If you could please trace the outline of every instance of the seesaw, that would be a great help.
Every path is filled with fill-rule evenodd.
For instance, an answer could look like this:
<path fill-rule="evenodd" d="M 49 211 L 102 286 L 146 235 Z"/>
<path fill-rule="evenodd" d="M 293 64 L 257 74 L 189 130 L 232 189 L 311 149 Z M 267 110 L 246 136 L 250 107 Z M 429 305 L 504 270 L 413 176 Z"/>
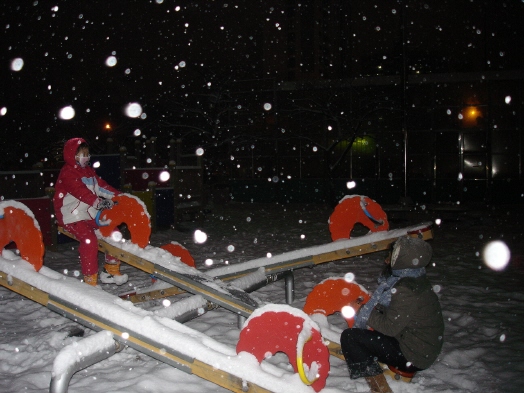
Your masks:
<path fill-rule="evenodd" d="M 195 269 L 189 272 L 173 273 L 174 266 L 159 266 L 153 262 L 136 256 L 132 249 L 117 248 L 110 240 L 99 239 L 99 249 L 165 281 L 177 287 L 136 294 L 128 298 L 133 301 L 143 301 L 177 294 L 180 288 L 194 294 L 200 294 L 210 301 L 242 316 L 249 316 L 257 306 L 256 301 L 252 300 L 247 293 L 227 285 L 225 281 L 239 280 L 243 277 L 263 269 L 266 276 L 274 278 L 283 273 L 288 273 L 286 280 L 286 300 L 291 304 L 293 291 L 292 274 L 293 270 L 389 249 L 399 237 L 408 235 L 427 240 L 433 238 L 432 223 L 428 222 L 389 231 L 389 225 L 386 214 L 377 202 L 365 196 L 353 195 L 344 197 L 336 207 L 329 219 L 329 227 L 333 243 L 310 247 L 265 258 L 261 258 L 233 265 L 207 270 L 204 274 Z M 345 306 L 351 306 L 360 298 L 360 305 L 368 300 L 369 296 L 357 283 L 348 283 L 341 278 L 318 284 L 309 295 L 303 310 L 310 315 L 318 314 L 326 316 L 338 312 Z M 145 208 L 140 209 L 140 202 L 135 203 L 131 198 L 124 194 L 118 201 L 118 209 L 112 209 L 105 212 L 104 220 L 111 223 L 101 228 L 102 235 L 109 236 L 122 222 L 130 222 L 131 237 L 133 241 L 133 231 L 139 232 L 135 237 L 145 243 L 145 233 L 150 226 L 143 221 Z M 368 235 L 350 239 L 352 228 L 357 222 L 371 230 Z M 330 337 L 329 348 L 331 354 L 343 359 L 339 343 L 339 337 Z M 409 379 L 413 375 L 404 375 L 396 370 L 392 370 L 395 378 Z M 223 290 L 209 292 L 209 286 L 217 282 Z M 348 327 L 352 327 L 353 322 L 352 318 L 347 318 Z M 189 258 L 185 249 L 182 257 Z M 176 255 L 181 249 L 172 252 Z"/>
<path fill-rule="evenodd" d="M 60 314 L 96 331 L 105 331 L 116 341 L 149 355 L 167 364 L 215 383 L 234 392 L 314 392 L 324 388 L 329 369 L 329 353 L 321 338 L 318 327 L 305 313 L 286 305 L 267 305 L 258 309 L 246 320 L 244 332 L 236 348 L 230 348 L 201 333 L 165 317 L 161 313 L 143 310 L 120 298 L 61 274 L 42 265 L 42 255 L 33 254 L 29 257 L 21 257 L 8 250 L 3 250 L 0 260 L 0 285 L 29 298 Z M 19 218 L 27 214 L 28 220 L 22 220 L 27 229 L 39 226 L 28 210 L 16 202 L 9 201 L 0 203 L 0 226 L 8 243 L 13 242 L 26 245 L 30 243 L 20 242 L 15 236 L 23 232 L 11 230 L 13 222 L 4 219 L 17 209 L 24 213 L 17 213 Z M 296 373 L 292 373 L 267 364 L 262 368 L 257 364 L 265 358 L 262 354 L 284 352 L 292 359 Z M 273 328 L 279 329 L 281 337 L 289 346 L 275 347 L 270 335 L 267 340 L 252 337 L 251 333 L 267 324 L 265 315 L 270 315 Z M 51 392 L 61 391 L 73 373 L 70 366 L 67 372 L 59 372 L 51 379 Z M 116 351 L 108 349 L 107 339 L 102 334 L 99 347 L 92 359 L 101 360 L 101 353 L 111 354 Z M 204 308 L 208 302 L 201 295 L 192 300 L 192 307 Z M 34 235 L 30 244 L 42 243 L 39 230 L 29 232 Z M 178 258 L 163 250 L 165 259 L 177 262 Z M 286 334 L 286 326 L 293 326 Z M 59 371 L 65 367 L 54 365 Z M 147 265 L 147 261 L 142 258 L 141 263 Z M 82 360 L 84 366 L 90 360 Z"/>
<path fill-rule="evenodd" d="M 305 385 L 297 374 L 292 373 L 266 365 L 262 368 L 257 366 L 258 362 L 247 350 L 239 347 L 238 351 L 218 342 L 206 335 L 177 322 L 152 312 L 137 308 L 130 303 L 97 288 L 89 287 L 76 279 L 67 277 L 44 266 L 37 273 L 32 265 L 22 259 L 6 255 L 8 259 L 0 257 L 0 285 L 29 298 L 64 316 L 93 330 L 106 332 L 116 342 L 133 348 L 182 371 L 198 376 L 234 392 L 308 392 L 319 391 Z M 52 393 L 66 390 L 57 388 L 68 384 L 69 380 L 76 369 L 71 372 L 71 367 L 55 361 L 50 384 Z M 116 351 L 102 340 L 99 344 L 90 343 L 89 347 L 95 347 L 95 357 L 99 361 Z M 205 306 L 206 301 L 201 298 L 201 307 Z M 76 348 L 71 347 L 65 350 L 76 351 Z M 317 354 L 310 351 L 308 356 Z"/>
<path fill-rule="evenodd" d="M 209 301 L 247 318 L 259 304 L 247 293 L 226 282 L 239 279 L 263 268 L 267 277 L 272 277 L 298 269 L 375 252 L 387 249 L 400 237 L 406 235 L 417 236 L 426 240 L 432 238 L 431 222 L 389 231 L 374 232 L 357 238 L 340 238 L 340 236 L 349 236 L 353 225 L 357 222 L 361 222 L 373 231 L 377 228 L 376 223 L 380 219 L 382 228 L 388 228 L 387 219 L 383 213 L 378 213 L 379 205 L 366 197 L 358 196 L 344 198 L 330 217 L 330 230 L 335 241 L 328 244 L 310 247 L 277 255 L 270 258 L 262 258 L 202 272 L 194 268 L 194 262 L 187 251 L 180 246 L 177 250 L 169 249 L 169 245 L 163 246 L 168 252 L 159 254 L 158 248 L 147 246 L 151 232 L 147 210 L 138 198 L 127 194 L 116 196 L 115 208 L 103 211 L 100 221 L 106 224 L 100 227 L 101 237 L 98 241 L 99 250 L 181 289 L 194 294 L 200 294 Z M 131 235 L 131 242 L 114 241 L 111 236 L 122 223 L 126 223 Z M 142 299 L 156 298 L 176 292 L 166 289 L 148 294 L 141 294 Z M 358 214 L 348 214 L 347 206 L 356 199 L 358 200 Z M 181 258 L 179 262 L 170 260 L 167 264 L 164 257 L 172 254 Z M 373 219 L 369 219 L 370 212 L 363 213 L 362 207 L 367 208 L 378 217 Z M 58 228 L 61 233 L 74 237 L 62 228 Z M 286 288 L 289 293 L 292 288 Z"/>
<path fill-rule="evenodd" d="M 205 271 L 208 275 L 225 280 L 235 279 L 263 267 L 268 275 L 314 266 L 321 264 L 363 255 L 389 249 L 394 242 L 401 236 L 415 236 L 425 240 L 431 239 L 433 235 L 431 222 L 426 222 L 416 225 L 398 229 L 390 230 L 386 214 L 378 203 L 365 196 L 351 195 L 343 198 L 335 208 L 329 219 L 329 228 L 333 242 L 327 244 L 309 247 L 294 251 L 257 259 L 237 264 L 212 269 Z M 368 235 L 351 238 L 352 230 L 357 222 L 370 230 Z"/>
<path fill-rule="evenodd" d="M 259 306 L 245 292 L 229 287 L 219 280 L 211 278 L 195 269 L 180 262 L 179 258 L 173 259 L 170 253 L 160 254 L 160 262 L 151 262 L 159 258 L 158 249 L 147 246 L 140 248 L 133 240 L 141 244 L 145 243 L 144 227 L 149 227 L 149 222 L 143 218 L 148 217 L 145 209 L 140 209 L 140 203 L 133 199 L 123 195 L 117 206 L 123 207 L 130 203 L 134 205 L 126 209 L 125 221 L 131 232 L 131 242 L 123 243 L 113 241 L 109 238 L 99 239 L 99 247 L 101 251 L 106 252 L 140 269 L 191 292 L 200 294 L 209 301 L 222 306 L 241 315 L 248 316 Z M 340 251 L 344 250 L 346 257 L 383 249 L 405 233 L 429 239 L 432 232 L 424 225 L 419 225 L 372 238 L 368 238 L 366 243 L 361 238 L 337 241 L 337 247 L 327 249 L 323 246 L 308 249 L 298 258 L 291 261 L 293 268 L 310 266 L 310 256 L 321 256 L 318 263 L 328 262 L 328 255 L 330 260 L 341 259 Z M 300 378 L 307 385 L 311 385 L 316 392 L 324 387 L 330 365 L 318 359 L 314 360 L 307 356 L 307 348 L 315 334 L 310 331 L 297 347 L 296 356 L 289 348 L 285 350 Z M 295 318 L 296 311 L 279 311 L 277 319 L 267 316 L 273 314 L 272 309 L 270 313 L 252 316 L 248 320 L 244 329 L 249 325 L 256 326 L 255 321 L 262 327 L 270 321 L 270 326 L 289 325 L 289 319 Z M 109 235 L 115 228 L 123 222 L 122 215 L 117 215 L 118 210 L 113 210 L 114 217 L 109 210 L 104 217 L 105 226 L 100 231 Z M 262 264 L 270 270 L 276 268 L 284 271 L 282 261 L 290 263 L 288 255 L 282 254 L 281 258 L 274 258 L 270 264 Z M 255 346 L 265 348 L 258 354 L 257 360 L 261 361 L 260 353 L 269 353 L 274 343 L 259 340 Z M 335 340 L 328 345 L 330 353 L 340 357 L 340 351 Z M 35 292 L 31 289 L 25 293 L 19 292 L 33 299 Z M 245 269 L 240 269 L 234 274 L 241 276 L 248 274 Z M 42 262 L 36 260 L 31 262 L 36 270 Z M 307 322 L 307 315 L 303 325 L 314 326 L 313 322 Z M 249 271 L 255 268 L 252 263 L 247 263 Z M 249 337 L 248 341 L 253 341 L 249 335 L 241 333 L 241 337 Z M 243 348 L 241 338 L 237 348 Z M 290 336 L 295 336 L 299 332 L 290 332 Z M 303 360 L 311 362 L 304 367 Z M 15 290 L 11 279 L 10 289 Z M 138 219 L 133 221 L 133 211 Z M 83 320 L 75 314 L 74 319 Z M 313 308 L 313 313 L 317 313 L 318 309 Z M 19 250 L 22 256 L 27 253 Z M 11 212 L 12 206 L 6 205 Z M 335 312 L 338 306 L 330 310 Z M 305 337 L 300 332 L 298 337 Z M 322 346 L 327 354 L 327 348 Z M 256 355 L 256 349 L 251 352 Z M 318 348 L 314 353 L 319 353 Z"/>
<path fill-rule="evenodd" d="M 193 267 L 195 263 L 188 262 L 188 257 L 181 249 L 175 250 L 169 245 L 161 247 L 153 247 L 148 245 L 151 231 L 149 216 L 143 203 L 136 197 L 126 194 L 122 194 L 114 198 L 116 203 L 112 209 L 104 210 L 100 218 L 103 225 L 99 227 L 102 237 L 98 239 L 98 247 L 101 252 L 108 254 L 134 267 L 192 294 L 198 294 L 213 303 L 240 315 L 247 317 L 259 306 L 258 302 L 243 291 L 205 274 Z M 114 240 L 110 238 L 122 223 L 126 223 L 130 233 L 131 241 Z M 74 239 L 74 236 L 59 226 L 60 232 Z M 187 263 L 182 262 L 183 257 Z"/>

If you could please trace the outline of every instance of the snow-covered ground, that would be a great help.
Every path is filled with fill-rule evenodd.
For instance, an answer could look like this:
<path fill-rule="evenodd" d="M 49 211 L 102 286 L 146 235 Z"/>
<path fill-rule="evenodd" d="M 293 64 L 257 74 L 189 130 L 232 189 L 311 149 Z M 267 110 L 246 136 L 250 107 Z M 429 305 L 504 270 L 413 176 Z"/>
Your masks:
<path fill-rule="evenodd" d="M 524 330 L 522 323 L 524 292 L 524 239 L 522 227 L 524 216 L 519 206 L 453 213 L 421 210 L 416 214 L 390 216 L 392 230 L 425 221 L 442 220 L 434 229 L 434 267 L 428 268 L 428 273 L 439 294 L 446 322 L 445 344 L 439 360 L 428 370 L 418 373 L 411 384 L 388 380 L 394 392 L 520 392 L 524 383 Z M 204 261 L 213 260 L 213 268 L 231 264 L 331 242 L 327 223 L 331 210 L 319 206 L 238 204 L 215 206 L 203 222 L 195 223 L 188 222 L 179 230 L 165 230 L 152 235 L 151 245 L 158 246 L 175 240 L 189 249 L 201 270 L 210 269 Z M 48 392 L 53 362 L 61 348 L 82 338 L 68 336 L 68 331 L 77 325 L 40 305 L 0 286 L 0 392 Z M 210 382 L 175 369 L 130 348 L 126 348 L 112 357 L 75 374 L 70 383 L 70 393 L 105 392 L 222 392 L 226 390 Z M 301 308 L 307 295 L 316 284 L 329 277 L 341 277 L 350 272 L 354 273 L 358 282 L 372 292 L 376 287 L 376 278 L 382 268 L 384 252 L 373 254 L 295 271 L 295 307 Z M 191 321 L 187 325 L 234 349 L 240 334 L 236 315 L 219 308 Z M 60 246 L 56 252 L 46 251 L 45 262 L 47 267 L 74 277 L 78 275 L 78 255 L 75 242 Z M 332 391 L 365 392 L 369 389 L 363 380 L 350 381 L 343 361 L 331 356 L 331 370 L 325 390 Z M 511 250 L 512 257 L 509 266 L 503 272 L 487 268 L 482 261 L 483 247 L 492 240 L 503 240 Z M 130 275 L 130 282 L 122 287 L 103 285 L 103 289 L 114 294 L 145 286 L 151 281 L 148 275 L 129 266 L 124 266 L 123 271 Z M 256 296 L 265 302 L 285 303 L 284 282 L 279 281 L 256 291 Z M 291 369 L 285 355 L 276 355 L 268 361 L 285 369 Z M 209 236 L 204 244 L 194 243 L 193 233 L 198 228 Z M 335 326 L 343 328 L 346 324 L 338 314 L 328 319 Z M 164 305 L 159 301 L 140 306 L 149 309 L 161 309 Z M 86 330 L 85 336 L 94 335 L 94 331 Z"/>

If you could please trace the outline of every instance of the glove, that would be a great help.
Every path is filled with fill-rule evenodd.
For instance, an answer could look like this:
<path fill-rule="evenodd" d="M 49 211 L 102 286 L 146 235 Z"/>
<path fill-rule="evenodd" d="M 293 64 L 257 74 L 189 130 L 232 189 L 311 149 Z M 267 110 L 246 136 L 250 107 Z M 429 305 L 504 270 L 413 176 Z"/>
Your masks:
<path fill-rule="evenodd" d="M 113 207 L 114 203 L 112 200 L 108 199 L 99 198 L 97 203 L 95 207 L 98 211 L 99 210 L 109 209 Z"/>

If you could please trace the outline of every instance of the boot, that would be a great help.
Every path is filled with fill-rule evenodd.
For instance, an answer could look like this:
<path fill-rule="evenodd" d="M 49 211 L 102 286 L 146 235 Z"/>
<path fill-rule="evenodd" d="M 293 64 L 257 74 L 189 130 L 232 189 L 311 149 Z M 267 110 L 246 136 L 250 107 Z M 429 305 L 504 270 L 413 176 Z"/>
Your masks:
<path fill-rule="evenodd" d="M 371 377 L 377 375 L 382 374 L 383 370 L 377 362 L 371 362 L 373 363 L 365 362 L 351 363 L 347 362 L 348 370 L 350 375 L 350 379 L 357 379 L 363 377 Z"/>
<path fill-rule="evenodd" d="M 121 285 L 128 281 L 128 275 L 120 273 L 120 261 L 117 259 L 118 263 L 109 263 L 107 257 L 105 265 L 104 263 L 104 268 L 100 275 L 100 279 L 102 283 L 108 284 L 112 284 Z M 113 262 L 113 260 L 110 261 Z"/>
<path fill-rule="evenodd" d="M 88 285 L 95 286 L 97 285 L 98 277 L 98 273 L 94 273 L 96 274 L 88 275 L 84 275 L 84 282 L 88 284 Z"/>

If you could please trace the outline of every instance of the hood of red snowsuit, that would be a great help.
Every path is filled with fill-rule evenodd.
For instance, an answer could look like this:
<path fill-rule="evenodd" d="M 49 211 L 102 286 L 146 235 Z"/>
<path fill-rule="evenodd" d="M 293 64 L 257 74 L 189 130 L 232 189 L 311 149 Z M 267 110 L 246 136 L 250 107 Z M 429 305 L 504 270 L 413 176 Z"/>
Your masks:
<path fill-rule="evenodd" d="M 75 156 L 79 145 L 87 142 L 82 138 L 72 138 L 67 141 L 64 146 L 63 155 L 64 161 L 68 164 L 75 167 L 76 163 Z"/>

